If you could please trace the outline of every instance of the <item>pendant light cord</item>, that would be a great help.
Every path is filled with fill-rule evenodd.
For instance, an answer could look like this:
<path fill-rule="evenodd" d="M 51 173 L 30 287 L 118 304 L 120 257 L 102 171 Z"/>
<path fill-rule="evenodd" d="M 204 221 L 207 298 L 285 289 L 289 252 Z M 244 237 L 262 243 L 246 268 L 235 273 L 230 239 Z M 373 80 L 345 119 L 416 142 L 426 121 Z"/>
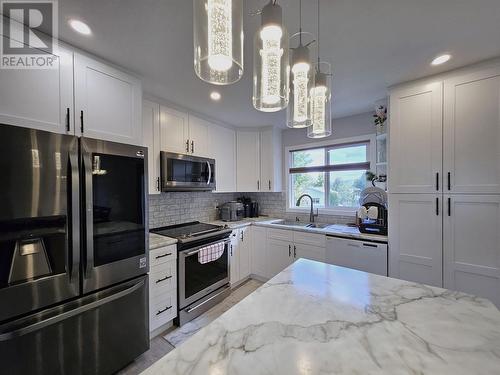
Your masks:
<path fill-rule="evenodd" d="M 302 43 L 302 8 L 301 3 L 302 5 L 302 0 L 299 0 L 299 44 L 301 47 Z"/>
<path fill-rule="evenodd" d="M 317 46 L 317 55 L 318 65 L 317 69 L 319 73 L 320 67 L 320 25 L 320 0 L 318 0 L 317 10 L 317 14 L 318 18 L 317 21 L 317 39 L 318 37 Z"/>

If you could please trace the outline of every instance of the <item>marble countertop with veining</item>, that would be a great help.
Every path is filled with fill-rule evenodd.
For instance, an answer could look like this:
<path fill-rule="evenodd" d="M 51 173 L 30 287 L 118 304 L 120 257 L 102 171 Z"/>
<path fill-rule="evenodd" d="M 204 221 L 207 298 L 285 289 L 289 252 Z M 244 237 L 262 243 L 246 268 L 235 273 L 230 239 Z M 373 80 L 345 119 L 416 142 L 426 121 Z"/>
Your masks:
<path fill-rule="evenodd" d="M 260 217 L 250 218 L 245 218 L 241 220 L 235 221 L 226 221 L 218 220 L 210 222 L 211 224 L 218 225 L 227 225 L 230 229 L 235 229 L 255 224 L 255 223 L 279 221 L 281 219 L 266 217 L 268 216 L 258 216 Z"/>
<path fill-rule="evenodd" d="M 500 311 L 489 301 L 465 294 L 362 272 L 308 260 L 300 259 L 146 370 L 145 375 L 170 374 L 258 375 L 266 374 L 498 374 L 500 370 Z"/>
<path fill-rule="evenodd" d="M 151 250 L 175 244 L 178 242 L 175 238 L 168 237 L 154 233 L 149 233 L 149 250 Z"/>

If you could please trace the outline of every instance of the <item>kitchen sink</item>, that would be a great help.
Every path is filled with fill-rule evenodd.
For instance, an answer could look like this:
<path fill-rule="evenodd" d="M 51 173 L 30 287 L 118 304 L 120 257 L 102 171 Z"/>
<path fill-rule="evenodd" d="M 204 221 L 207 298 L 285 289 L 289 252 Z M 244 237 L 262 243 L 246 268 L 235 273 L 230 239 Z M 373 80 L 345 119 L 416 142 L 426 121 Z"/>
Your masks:
<path fill-rule="evenodd" d="M 273 223 L 274 225 L 291 226 L 292 226 L 304 228 L 319 229 L 323 229 L 331 225 L 332 224 L 318 223 L 309 223 L 293 221 L 284 221 L 280 222 Z"/>

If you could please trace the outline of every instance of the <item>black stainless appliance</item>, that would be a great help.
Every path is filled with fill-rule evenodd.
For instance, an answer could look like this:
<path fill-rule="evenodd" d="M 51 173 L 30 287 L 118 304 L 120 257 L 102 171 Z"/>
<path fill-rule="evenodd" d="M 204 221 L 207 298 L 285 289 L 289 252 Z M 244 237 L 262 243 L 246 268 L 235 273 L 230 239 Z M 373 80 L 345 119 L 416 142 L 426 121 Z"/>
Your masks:
<path fill-rule="evenodd" d="M 0 159 L 2 178 L 0 187 L 0 374 L 111 374 L 124 366 L 149 348 L 147 225 L 147 179 L 146 160 L 147 152 L 144 148 L 50 133 L 31 129 L 0 125 L 0 147 L 6 156 Z"/>
<path fill-rule="evenodd" d="M 360 205 L 368 215 L 359 215 L 359 209 L 357 215 L 357 220 L 360 232 L 364 233 L 384 235 L 388 235 L 388 221 L 387 198 L 387 194 L 383 189 L 376 187 L 368 187 L 361 192 L 359 201 Z M 375 212 L 375 216 L 368 214 L 371 212 Z"/>
<path fill-rule="evenodd" d="M 243 203 L 235 201 L 231 201 L 223 204 L 219 207 L 220 219 L 223 221 L 235 221 L 242 220 L 244 217 L 245 211 Z"/>
<path fill-rule="evenodd" d="M 152 232 L 177 239 L 178 261 L 178 316 L 175 322 L 179 326 L 195 318 L 221 301 L 230 294 L 229 277 L 229 257 L 230 241 L 229 237 L 232 230 L 228 227 L 196 222 L 188 223 L 153 229 Z M 199 252 L 212 245 L 223 244 L 224 251 L 218 259 L 202 264 L 199 259 Z"/>
<path fill-rule="evenodd" d="M 215 170 L 215 160 L 207 158 L 161 151 L 160 161 L 161 169 L 161 190 L 165 192 L 168 191 L 211 191 L 216 189 Z"/>

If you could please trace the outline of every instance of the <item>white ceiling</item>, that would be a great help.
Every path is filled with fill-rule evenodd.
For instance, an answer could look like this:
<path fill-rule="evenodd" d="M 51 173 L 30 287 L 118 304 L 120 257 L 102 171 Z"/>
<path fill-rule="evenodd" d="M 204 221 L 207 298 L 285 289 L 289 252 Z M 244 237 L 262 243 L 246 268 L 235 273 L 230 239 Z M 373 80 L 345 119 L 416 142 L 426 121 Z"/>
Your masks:
<path fill-rule="evenodd" d="M 335 118 L 370 111 L 375 101 L 384 97 L 388 86 L 500 55 L 500 0 L 321 0 L 321 41 L 322 57 L 332 63 L 334 68 L 333 92 L 333 109 Z M 253 11 L 262 7 L 268 0 L 245 0 L 245 74 L 239 82 L 230 86 L 216 87 L 203 82 L 196 77 L 193 68 L 192 37 L 192 0 L 60 0 L 60 19 L 59 30 L 60 38 L 78 47 L 124 67 L 142 76 L 146 91 L 183 107 L 236 126 L 260 126 L 271 125 L 284 126 L 285 116 L 284 111 L 272 114 L 261 113 L 253 109 L 251 101 L 252 49 L 253 35 L 259 24 L 261 17 L 248 15 Z M 298 30 L 298 0 L 278 0 L 284 9 L 284 15 L 290 35 Z M 305 31 L 316 32 L 316 0 L 303 0 L 303 22 Z M 94 33 L 90 38 L 79 35 L 68 27 L 67 20 L 72 17 L 80 18 L 89 24 Z M 429 67 L 430 60 L 442 52 L 450 52 L 454 57 L 452 61 L 440 67 Z M 223 95 L 220 103 L 209 100 L 209 93 L 215 89 Z"/>

